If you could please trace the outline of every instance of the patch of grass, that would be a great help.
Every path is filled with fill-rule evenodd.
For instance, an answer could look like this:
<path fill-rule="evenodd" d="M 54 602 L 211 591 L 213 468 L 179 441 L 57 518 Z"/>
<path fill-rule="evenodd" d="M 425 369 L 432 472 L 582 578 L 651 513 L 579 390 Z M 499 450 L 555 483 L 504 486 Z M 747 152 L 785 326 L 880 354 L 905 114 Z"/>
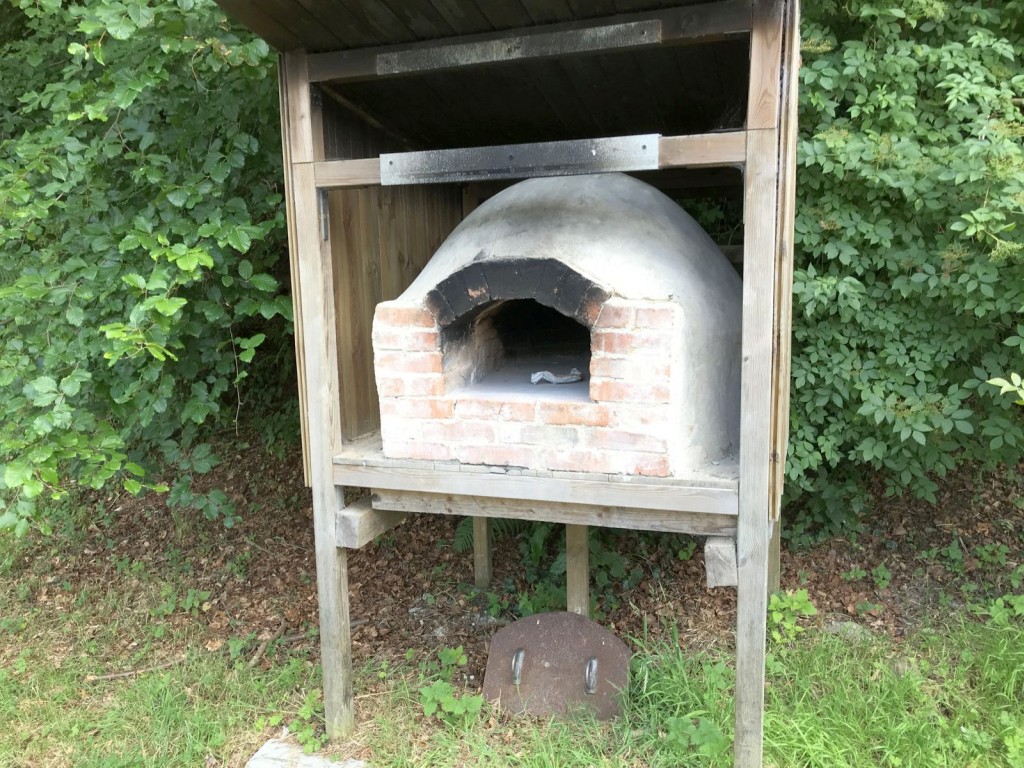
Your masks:
<path fill-rule="evenodd" d="M 4 724 L 0 747 L 0 768 L 116 768 L 120 766 L 202 766 L 210 756 L 222 766 L 242 765 L 266 737 L 260 717 L 275 714 L 286 724 L 295 721 L 310 695 L 319 696 L 319 667 L 301 655 L 282 660 L 266 671 L 232 659 L 229 653 L 204 650 L 205 629 L 193 616 L 201 607 L 202 594 L 182 587 L 184 602 L 173 615 L 154 620 L 153 609 L 163 604 L 162 584 L 114 579 L 110 583 L 62 584 L 28 573 L 10 588 L 0 591 L 0 722 Z M 106 675 L 134 671 L 139 673 L 103 680 Z"/>
<path fill-rule="evenodd" d="M 973 766 L 977 768 L 1019 768 L 1024 762 L 1024 628 L 1019 621 L 978 623 L 967 620 L 921 632 L 900 645 L 881 635 L 855 641 L 814 630 L 772 648 L 766 693 L 765 764 L 779 767 Z M 388 670 L 388 690 L 362 718 L 369 718 L 356 737 L 371 750 L 374 767 L 483 765 L 494 766 L 730 766 L 734 684 L 731 656 L 723 653 L 691 654 L 681 651 L 676 637 L 666 640 L 641 646 L 633 665 L 632 683 L 622 718 L 608 724 L 584 720 L 565 723 L 515 717 L 486 708 L 475 725 L 451 727 L 424 716 L 411 684 L 417 673 Z"/>

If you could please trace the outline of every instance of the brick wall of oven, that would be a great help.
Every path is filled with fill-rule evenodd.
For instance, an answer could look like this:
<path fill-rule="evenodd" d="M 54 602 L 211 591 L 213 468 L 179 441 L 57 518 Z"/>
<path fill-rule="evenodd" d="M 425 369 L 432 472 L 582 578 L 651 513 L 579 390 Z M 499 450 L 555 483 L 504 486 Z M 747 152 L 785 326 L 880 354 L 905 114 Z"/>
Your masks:
<path fill-rule="evenodd" d="M 444 461 L 535 469 L 655 476 L 671 476 L 680 438 L 679 403 L 682 396 L 682 309 L 674 303 L 635 301 L 614 297 L 605 302 L 591 320 L 591 360 L 589 389 L 592 402 L 545 400 L 545 392 L 555 385 L 537 384 L 534 397 L 485 395 L 446 386 L 439 328 L 433 315 L 425 308 L 392 301 L 377 305 L 373 326 L 376 381 L 380 400 L 382 441 L 385 456 L 396 459 Z"/>

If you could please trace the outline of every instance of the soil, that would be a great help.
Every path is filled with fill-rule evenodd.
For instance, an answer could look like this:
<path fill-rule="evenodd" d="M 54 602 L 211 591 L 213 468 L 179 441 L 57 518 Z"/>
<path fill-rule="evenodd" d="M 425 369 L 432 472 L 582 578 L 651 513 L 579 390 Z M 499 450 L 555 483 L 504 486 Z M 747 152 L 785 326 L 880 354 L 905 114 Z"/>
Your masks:
<path fill-rule="evenodd" d="M 301 457 L 296 450 L 279 459 L 252 447 L 226 454 L 213 472 L 196 480 L 198 490 L 222 488 L 242 518 L 234 527 L 204 520 L 199 513 L 170 510 L 161 495 L 96 497 L 97 513 L 80 546 L 54 548 L 44 583 L 80 585 L 130 579 L 123 563 L 140 560 L 149 573 L 182 580 L 182 587 L 211 593 L 197 618 L 182 613 L 169 620 L 204 622 L 207 651 L 228 653 L 228 638 L 251 637 L 246 653 L 254 664 L 271 665 L 275 647 L 316 649 L 317 604 L 310 493 L 303 485 Z M 905 499 L 879 499 L 856 537 L 834 538 L 805 551 L 783 550 L 782 589 L 805 589 L 819 610 L 814 622 L 850 622 L 899 638 L 977 583 L 997 594 L 1010 591 L 1010 573 L 1023 561 L 1024 517 L 1016 502 L 1024 497 L 1024 472 L 1005 469 L 995 474 L 964 470 L 944 481 L 935 504 Z M 408 650 L 420 659 L 440 648 L 463 645 L 469 658 L 465 679 L 470 687 L 481 684 L 489 636 L 514 617 L 507 609 L 490 616 L 487 596 L 472 589 L 472 553 L 457 553 L 453 545 L 458 518 L 419 515 L 349 557 L 349 581 L 355 665 L 378 662 L 406 663 Z M 602 622 L 625 639 L 659 636 L 674 623 L 683 645 L 696 649 L 731 645 L 735 619 L 735 589 L 706 589 L 700 545 L 687 560 L 686 540 L 675 536 L 605 535 L 602 545 L 625 556 L 630 574 L 628 590 L 614 584 L 597 592 Z M 516 603 L 519 593 L 529 593 L 517 536 L 505 536 L 494 542 L 494 597 Z M 45 584 L 32 599 L 47 601 Z"/>

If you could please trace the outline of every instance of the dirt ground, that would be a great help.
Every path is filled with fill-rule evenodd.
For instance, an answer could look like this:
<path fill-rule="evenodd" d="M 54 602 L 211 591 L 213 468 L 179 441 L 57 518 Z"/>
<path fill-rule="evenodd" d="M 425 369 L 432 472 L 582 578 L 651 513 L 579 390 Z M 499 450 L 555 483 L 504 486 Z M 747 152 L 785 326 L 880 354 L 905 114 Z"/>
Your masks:
<path fill-rule="evenodd" d="M 182 614 L 177 620 L 206 622 L 207 650 L 227 652 L 227 639 L 253 636 L 246 655 L 260 664 L 271 664 L 269 647 L 316 647 L 317 608 L 310 494 L 303 486 L 300 456 L 295 451 L 279 461 L 256 447 L 223 456 L 216 470 L 196 481 L 199 489 L 217 487 L 228 493 L 243 521 L 231 528 L 165 507 L 165 498 L 155 494 L 134 498 L 123 494 L 95 501 L 102 507 L 82 546 L 50 560 L 46 582 L 80 584 L 132 578 L 122 565 L 127 559 L 144 562 L 147 573 L 188 574 L 182 587 L 210 592 L 207 607 L 195 618 Z M 832 539 L 808 551 L 783 551 L 782 589 L 807 589 L 822 622 L 853 621 L 899 638 L 944 601 L 944 606 L 976 582 L 1009 592 L 1008 575 L 1023 559 L 1024 515 L 1016 502 L 1023 497 L 1024 472 L 1006 470 L 996 473 L 962 471 L 942 486 L 937 504 L 898 499 L 880 500 L 857 537 Z M 462 644 L 468 653 L 467 681 L 472 685 L 482 679 L 488 640 L 497 627 L 513 618 L 507 611 L 495 618 L 487 613 L 487 597 L 472 591 L 472 554 L 455 552 L 453 541 L 458 518 L 416 516 L 365 549 L 350 553 L 349 568 L 355 663 L 404 660 L 409 649 L 419 654 Z M 620 547 L 634 576 L 629 590 L 607 589 L 602 594 L 603 621 L 626 639 L 661 632 L 667 618 L 677 624 L 683 644 L 696 648 L 731 644 L 735 613 L 735 589 L 705 589 L 700 545 L 688 560 L 678 558 L 678 536 L 669 546 L 655 538 L 638 547 L 635 533 L 605 538 L 606 547 Z M 495 592 L 515 603 L 518 592 L 528 591 L 516 537 L 504 537 L 494 547 Z M 33 598 L 45 602 L 48 589 L 44 585 Z"/>

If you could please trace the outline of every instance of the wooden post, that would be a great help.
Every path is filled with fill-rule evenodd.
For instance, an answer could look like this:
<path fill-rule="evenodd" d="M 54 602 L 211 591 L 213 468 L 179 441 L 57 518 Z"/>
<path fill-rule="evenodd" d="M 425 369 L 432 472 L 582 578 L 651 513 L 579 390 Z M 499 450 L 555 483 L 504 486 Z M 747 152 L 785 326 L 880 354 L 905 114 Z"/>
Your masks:
<path fill-rule="evenodd" d="M 761 768 L 763 753 L 764 686 L 772 455 L 772 383 L 775 322 L 780 88 L 779 71 L 781 64 L 783 0 L 756 0 L 753 5 L 744 200 L 744 264 L 739 509 L 737 533 L 737 560 L 738 576 L 734 761 L 736 768 Z"/>
<path fill-rule="evenodd" d="M 285 170 L 286 189 L 294 217 L 292 261 L 301 295 L 302 346 L 305 365 L 305 402 L 310 411 L 307 426 L 314 521 L 321 651 L 327 736 L 334 738 L 347 736 L 354 727 L 350 628 L 347 576 L 347 551 L 337 546 L 335 517 L 341 506 L 342 489 L 333 484 L 332 455 L 341 444 L 337 351 L 330 242 L 324 239 L 320 219 L 322 211 L 314 173 L 316 157 L 305 52 L 283 53 L 280 62 L 283 111 L 282 124 L 290 162 Z"/>
<path fill-rule="evenodd" d="M 492 559 L 489 526 L 489 519 L 485 517 L 473 517 L 473 545 L 475 586 L 479 589 L 486 589 L 490 587 L 492 576 Z"/>
<path fill-rule="evenodd" d="M 566 525 L 566 562 L 567 584 L 567 610 L 581 615 L 585 617 L 589 616 L 589 556 L 588 525 Z"/>

